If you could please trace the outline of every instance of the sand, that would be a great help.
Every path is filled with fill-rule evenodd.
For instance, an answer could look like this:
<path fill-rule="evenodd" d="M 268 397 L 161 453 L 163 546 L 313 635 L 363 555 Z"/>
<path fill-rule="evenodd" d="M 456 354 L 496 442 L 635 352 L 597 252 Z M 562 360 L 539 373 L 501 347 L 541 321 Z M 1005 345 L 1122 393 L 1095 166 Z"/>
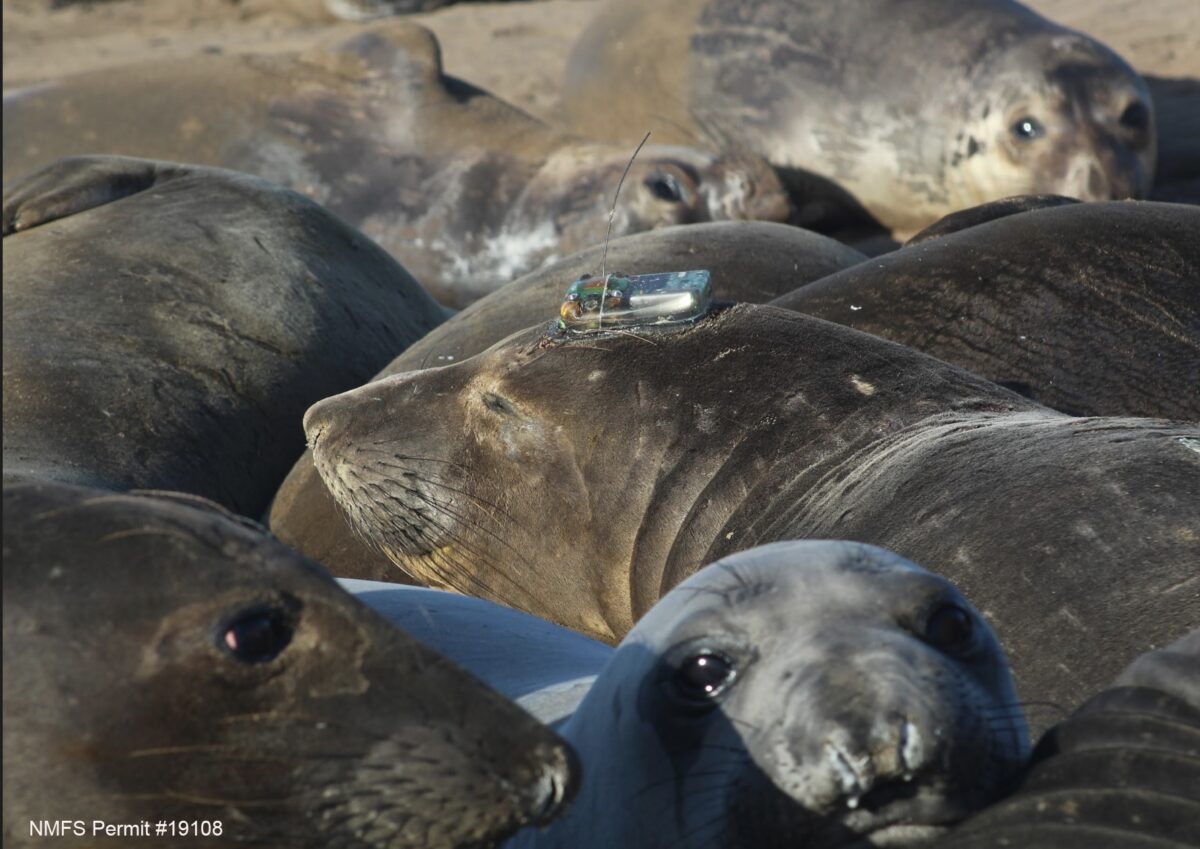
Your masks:
<path fill-rule="evenodd" d="M 203 51 L 240 52 L 290 50 L 329 36 L 332 28 L 343 27 L 326 14 L 320 0 L 106 0 L 55 8 L 52 0 L 5 0 L 3 7 L 3 85 L 5 91 L 62 76 L 150 58 L 184 56 Z M 1160 133 L 1160 163 L 1156 198 L 1200 202 L 1200 3 L 1195 0 L 1033 0 L 1027 4 L 1051 18 L 1095 36 L 1122 54 L 1150 83 L 1158 114 Z M 411 17 L 434 31 L 442 44 L 445 69 L 553 123 L 559 96 L 558 86 L 570 47 L 602 0 L 528 0 L 524 2 L 463 3 Z"/>

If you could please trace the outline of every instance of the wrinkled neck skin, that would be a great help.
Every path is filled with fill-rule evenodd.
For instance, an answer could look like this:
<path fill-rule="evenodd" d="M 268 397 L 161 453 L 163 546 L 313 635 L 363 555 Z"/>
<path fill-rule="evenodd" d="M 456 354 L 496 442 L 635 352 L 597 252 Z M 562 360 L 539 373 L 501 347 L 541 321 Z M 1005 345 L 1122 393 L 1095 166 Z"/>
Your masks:
<path fill-rule="evenodd" d="M 874 401 L 871 396 L 878 390 L 867 378 L 851 374 L 850 381 L 862 395 L 862 405 L 839 411 L 833 404 L 814 410 L 800 393 L 776 401 L 774 410 L 755 410 L 761 418 L 729 445 L 695 447 L 696 433 L 681 434 L 687 443 L 674 443 L 646 462 L 658 473 L 641 506 L 639 529 L 630 554 L 630 598 L 634 621 L 644 615 L 657 600 L 704 565 L 730 553 L 777 540 L 816 536 L 827 522 L 810 519 L 810 504 L 845 504 L 848 511 L 856 500 L 853 486 L 832 492 L 855 464 L 886 465 L 893 445 L 922 432 L 926 422 L 960 430 L 996 418 L 995 413 L 1036 406 L 1002 390 L 994 397 L 965 393 L 962 401 L 931 402 L 918 397 L 908 401 Z M 634 622 L 612 622 L 620 635 Z"/>

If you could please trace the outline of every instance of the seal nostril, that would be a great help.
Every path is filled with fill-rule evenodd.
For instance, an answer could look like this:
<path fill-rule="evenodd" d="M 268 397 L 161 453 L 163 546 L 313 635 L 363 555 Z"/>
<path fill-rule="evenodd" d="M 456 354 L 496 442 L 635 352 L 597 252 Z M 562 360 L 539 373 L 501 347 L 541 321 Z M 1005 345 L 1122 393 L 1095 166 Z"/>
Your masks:
<path fill-rule="evenodd" d="M 906 782 L 911 782 L 915 771 L 920 766 L 922 751 L 922 743 L 920 735 L 915 725 L 910 721 L 905 720 L 901 728 L 899 742 L 899 759 L 902 772 L 902 779 Z"/>
<path fill-rule="evenodd" d="M 562 814 L 578 789 L 579 763 L 578 757 L 572 748 L 564 745 L 560 748 L 555 749 L 543 767 L 540 774 L 530 790 L 527 812 L 528 823 L 535 826 L 547 825 Z"/>
<path fill-rule="evenodd" d="M 551 765 L 546 767 L 535 786 L 529 813 L 530 822 L 535 825 L 546 825 L 558 815 L 567 795 L 568 780 L 562 773 L 563 767 Z"/>
<path fill-rule="evenodd" d="M 1149 110 L 1145 104 L 1139 100 L 1129 104 L 1122 113 L 1119 119 L 1119 123 L 1124 129 L 1135 132 L 1142 132 L 1149 128 L 1150 116 Z"/>
<path fill-rule="evenodd" d="M 329 420 L 324 410 L 325 402 L 321 401 L 308 408 L 302 420 L 302 425 L 309 447 L 315 447 L 319 439 L 329 430 Z"/>

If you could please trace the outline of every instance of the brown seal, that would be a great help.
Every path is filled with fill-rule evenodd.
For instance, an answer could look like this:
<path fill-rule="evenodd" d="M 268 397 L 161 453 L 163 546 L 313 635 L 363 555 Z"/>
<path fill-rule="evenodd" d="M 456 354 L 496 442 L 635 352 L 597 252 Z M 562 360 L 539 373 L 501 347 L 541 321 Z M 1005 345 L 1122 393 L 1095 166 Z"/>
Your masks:
<path fill-rule="evenodd" d="M 612 240 L 607 252 L 608 268 L 636 275 L 674 269 L 704 268 L 712 271 L 715 297 L 723 300 L 757 303 L 770 300 L 798 285 L 818 279 L 865 260 L 862 254 L 833 240 L 801 229 L 768 222 L 716 222 L 666 228 Z M 548 321 L 557 311 L 567 286 L 582 274 L 599 273 L 604 249 L 598 245 L 521 278 L 473 304 L 432 331 L 390 363 L 377 377 L 433 366 L 445 365 L 466 359 L 519 330 Z M 306 451 L 281 486 L 270 509 L 269 525 L 281 539 L 324 565 L 338 576 L 382 580 L 407 580 L 401 571 L 357 537 L 341 516 Z"/>
<path fill-rule="evenodd" d="M 62 161 L 9 188 L 3 203 L 4 466 L 8 471 L 119 490 L 138 488 L 185 490 L 211 498 L 257 518 L 304 446 L 299 423 L 306 406 L 331 393 L 359 385 L 444 317 L 442 310 L 385 251 L 308 199 L 244 174 L 119 157 L 87 157 Z"/>
<path fill-rule="evenodd" d="M 94 823 L 186 822 L 192 831 L 163 835 L 125 834 L 126 844 L 154 847 L 234 845 L 426 849 L 489 845 L 525 824 L 544 824 L 559 813 L 578 779 L 567 744 L 519 708 L 350 597 L 318 566 L 222 511 L 148 496 L 121 495 L 55 483 L 5 480 L 4 495 L 4 845 L 42 846 L 30 825 L 62 820 L 80 821 L 92 845 L 119 840 L 94 834 Z"/>
<path fill-rule="evenodd" d="M 1200 549 L 1200 428 L 1163 421 L 1066 417 L 926 355 L 832 323 L 765 306 L 738 305 L 678 332 L 629 331 L 597 336 L 549 337 L 540 329 L 525 330 L 464 363 L 390 377 L 316 404 L 304 422 L 319 472 L 352 521 L 403 569 L 428 583 L 487 597 L 614 642 L 664 593 L 703 564 L 752 545 L 790 538 L 850 539 L 887 547 L 953 580 L 989 614 L 1006 644 L 1023 697 L 1072 705 L 1150 643 L 1175 637 L 1195 613 L 1194 592 L 1168 592 L 1193 575 Z"/>
<path fill-rule="evenodd" d="M 269 55 L 203 55 L 116 68 L 48 83 L 4 96 L 4 180 L 60 157 L 84 153 L 111 153 L 227 167 L 260 176 L 313 198 L 381 244 L 441 302 L 460 307 L 539 265 L 604 240 L 614 193 L 635 146 L 567 135 L 474 87 L 443 74 L 438 43 L 429 31 L 398 19 L 386 19 L 339 35 L 302 53 Z M 612 221 L 615 236 L 667 225 L 733 218 L 784 220 L 790 214 L 787 199 L 773 170 L 760 157 L 710 153 L 681 146 L 649 144 L 631 167 Z"/>
<path fill-rule="evenodd" d="M 904 344 L 970 370 L 1051 407 L 1076 415 L 1134 415 L 1200 421 L 1200 393 L 1194 390 L 1200 370 L 1200 207 L 1149 202 L 1061 203 L 1052 199 L 1017 199 L 962 212 L 903 249 L 801 287 L 771 303 L 833 321 Z"/>
<path fill-rule="evenodd" d="M 661 138 L 735 140 L 786 171 L 801 204 L 800 223 L 828 214 L 827 205 L 859 207 L 884 226 L 901 234 L 915 232 L 950 212 L 1011 195 L 1053 193 L 1092 201 L 1146 196 L 1155 171 L 1155 118 L 1146 84 L 1117 54 L 1089 37 L 1054 24 L 1013 0 L 840 0 L 660 0 L 611 0 L 579 37 L 569 61 L 562 102 L 572 127 L 608 138 L 627 139 L 651 127 Z"/>

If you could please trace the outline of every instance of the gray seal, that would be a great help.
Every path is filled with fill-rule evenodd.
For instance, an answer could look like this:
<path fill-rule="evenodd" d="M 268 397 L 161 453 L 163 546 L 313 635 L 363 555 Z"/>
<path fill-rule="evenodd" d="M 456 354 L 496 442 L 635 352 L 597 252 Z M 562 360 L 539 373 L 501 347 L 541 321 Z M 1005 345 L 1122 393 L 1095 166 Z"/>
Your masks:
<path fill-rule="evenodd" d="M 1136 847 L 1187 849 L 1200 845 L 1200 630 L 1176 642 L 1138 658 L 1116 681 L 1043 737 L 1017 791 L 1009 798 L 975 816 L 934 846 L 938 849 L 978 849 L 1001 846 L 1018 846 L 1030 849 L 1130 849 Z"/>
<path fill-rule="evenodd" d="M 256 178 L 233 172 L 118 157 L 86 157 L 61 161 L 9 188 L 3 206 L 4 470 L 117 490 L 140 488 L 186 490 L 258 518 L 304 446 L 299 420 L 307 406 L 332 392 L 360 385 L 411 342 L 442 321 L 445 313 L 387 253 L 314 202 Z"/>
<path fill-rule="evenodd" d="M 607 248 L 608 269 L 634 274 L 697 268 L 709 269 L 714 283 L 714 296 L 720 300 L 761 303 L 865 260 L 866 256 L 832 239 L 794 227 L 769 222 L 739 221 L 705 223 L 665 228 L 614 239 Z M 600 273 L 604 248 L 597 245 L 518 279 L 464 309 L 409 347 L 380 372 L 376 379 L 398 373 L 459 362 L 482 351 L 511 334 L 556 316 L 567 286 L 582 275 Z M 270 528 L 284 541 L 326 566 L 337 576 L 382 580 L 406 580 L 405 574 L 353 533 L 341 516 L 306 451 L 283 482 L 269 510 Z"/>
<path fill-rule="evenodd" d="M 359 599 L 550 722 L 578 749 L 586 779 L 570 812 L 541 832 L 524 832 L 505 845 L 510 849 L 605 849 L 616 846 L 687 849 L 802 846 L 817 849 L 854 845 L 907 846 L 926 840 L 1005 793 L 1029 753 L 1025 723 L 1000 644 L 981 616 L 950 583 L 887 551 L 856 543 L 787 541 L 739 552 L 697 572 L 659 600 L 614 650 L 503 607 L 434 591 L 348 581 Z"/>
<path fill-rule="evenodd" d="M 385 19 L 336 36 L 299 54 L 207 55 L 115 68 L 52 82 L 4 96 L 4 181 L 60 157 L 86 153 L 110 153 L 225 167 L 260 176 L 311 197 L 385 247 L 439 301 L 459 308 L 540 265 L 604 240 L 615 190 L 636 144 L 607 144 L 557 130 L 481 90 L 443 74 L 439 46 L 430 31 L 399 19 Z M 652 143 L 645 146 L 628 173 L 612 223 L 617 236 L 668 225 L 735 218 L 785 220 L 790 214 L 787 198 L 773 170 L 761 158 Z"/>
<path fill-rule="evenodd" d="M 669 589 L 708 562 L 747 547 L 785 539 L 852 539 L 889 548 L 954 581 L 988 613 L 1007 647 L 1023 697 L 1075 705 L 1149 645 L 1178 637 L 1200 610 L 1193 579 L 1200 548 L 1200 427 L 1155 420 L 1067 417 L 924 354 L 836 324 L 766 306 L 737 305 L 674 333 L 648 330 L 570 337 L 529 329 L 460 364 L 397 375 L 321 402 L 307 412 L 304 423 L 319 473 L 354 525 L 397 564 L 429 585 L 458 589 L 533 613 L 614 643 Z"/>
<path fill-rule="evenodd" d="M 972 371 L 1056 409 L 1079 416 L 1130 415 L 1200 421 L 1200 393 L 1193 390 L 1200 369 L 1200 207 L 1150 202 L 1061 203 L 1061 199 L 1011 199 L 953 215 L 903 249 L 829 276 L 770 302 L 774 305 L 830 320 L 909 346 Z"/>
<path fill-rule="evenodd" d="M 603 137 L 625 138 L 651 128 L 663 138 L 733 139 L 787 172 L 801 204 L 800 223 L 826 216 L 830 205 L 860 209 L 890 230 L 909 235 L 953 211 L 1012 195 L 1053 193 L 1092 201 L 1146 196 L 1154 174 L 1156 142 L 1153 108 L 1145 82 L 1114 52 L 1089 37 L 1054 24 L 1013 0 L 854 0 L 832 3 L 821 0 L 610 0 L 581 35 L 570 55 L 562 102 L 571 126 Z"/>
<path fill-rule="evenodd" d="M 318 566 L 222 509 L 158 497 L 119 494 L 53 483 L 6 480 L 3 495 L 4 844 L 15 848 L 44 845 L 30 830 L 30 822 L 80 820 L 90 835 L 94 819 L 112 823 L 219 821 L 219 835 L 138 835 L 124 844 L 154 847 L 233 845 L 399 849 L 450 849 L 488 845 L 527 824 L 542 825 L 561 812 L 579 780 L 572 753 L 561 739 L 497 693 L 358 603 Z"/>

